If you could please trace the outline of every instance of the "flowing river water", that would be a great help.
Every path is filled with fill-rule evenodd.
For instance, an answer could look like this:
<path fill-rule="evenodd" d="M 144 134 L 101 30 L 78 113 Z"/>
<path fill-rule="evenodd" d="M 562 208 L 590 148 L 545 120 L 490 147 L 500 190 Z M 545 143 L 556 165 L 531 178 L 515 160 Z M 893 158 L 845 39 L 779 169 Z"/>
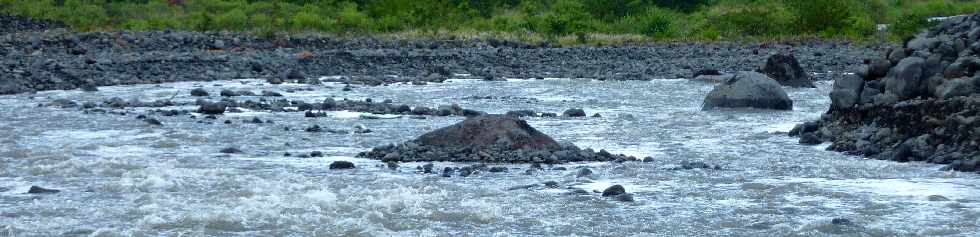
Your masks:
<path fill-rule="evenodd" d="M 830 82 L 819 82 L 816 89 L 786 89 L 795 104 L 794 111 L 736 110 L 700 111 L 702 100 L 712 84 L 683 80 L 664 80 L 620 82 L 571 79 L 491 81 L 455 80 L 440 84 L 361 87 L 345 93 L 340 84 L 308 85 L 295 84 L 263 85 L 257 80 L 242 80 L 103 87 L 98 92 L 54 91 L 0 97 L 0 225 L 0 236 L 552 236 L 980 236 L 980 181 L 977 174 L 941 171 L 938 165 L 871 160 L 825 151 L 823 146 L 804 146 L 784 134 L 795 124 L 818 118 L 829 107 Z M 214 120 L 185 116 L 157 117 L 165 126 L 152 126 L 134 118 L 148 108 L 118 110 L 126 115 L 37 106 L 59 98 L 97 102 L 113 97 L 192 102 L 188 90 L 203 87 L 215 95 L 222 88 L 283 91 L 312 88 L 283 93 L 286 98 L 319 101 L 326 97 L 381 100 L 390 99 L 399 104 L 434 106 L 455 103 L 463 107 L 495 113 L 521 109 L 560 113 L 567 108 L 582 108 L 603 117 L 571 118 L 526 118 L 531 125 L 561 142 L 640 157 L 653 156 L 653 162 L 573 163 L 549 167 L 529 175 L 523 174 L 529 165 L 507 165 L 509 172 L 446 178 L 416 171 L 417 163 L 406 163 L 393 172 L 378 161 L 354 158 L 357 153 L 379 145 L 405 141 L 431 130 L 461 121 L 463 117 L 447 117 L 363 119 L 353 112 L 331 112 L 328 117 L 308 118 L 301 112 L 252 111 L 228 113 Z M 634 194 L 635 202 L 620 202 L 597 194 L 569 194 L 573 188 L 599 191 L 618 183 Z M 361 124 L 375 132 L 363 134 L 306 133 L 301 129 L 315 124 L 330 129 L 350 129 Z M 358 168 L 351 170 L 328 170 L 329 163 L 338 160 L 354 161 Z M 718 166 L 722 169 L 678 169 L 681 163 L 699 161 Z M 31 185 L 62 190 L 54 194 L 26 194 Z M 321 150 L 326 156 L 309 158 L 285 157 L 284 153 L 300 154 Z M 586 166 L 595 172 L 591 177 L 576 177 L 577 170 Z M 218 151 L 228 146 L 241 148 L 241 154 L 223 154 Z M 275 122 L 259 124 L 241 122 L 254 117 Z M 469 164 L 436 163 L 437 170 Z M 559 182 L 558 189 L 537 185 L 549 181 Z"/>

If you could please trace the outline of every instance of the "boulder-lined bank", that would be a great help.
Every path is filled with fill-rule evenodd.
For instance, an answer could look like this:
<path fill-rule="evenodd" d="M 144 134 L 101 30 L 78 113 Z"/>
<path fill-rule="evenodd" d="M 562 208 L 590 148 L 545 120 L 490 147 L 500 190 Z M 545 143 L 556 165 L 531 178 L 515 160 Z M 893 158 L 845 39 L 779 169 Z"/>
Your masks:
<path fill-rule="evenodd" d="M 809 143 L 824 141 L 834 142 L 830 149 L 874 158 L 901 161 L 923 161 L 940 164 L 949 164 L 948 168 L 963 171 L 976 171 L 980 160 L 980 128 L 980 73 L 980 16 L 976 15 L 948 18 L 944 23 L 918 35 L 898 47 L 888 50 L 883 58 L 867 60 L 854 75 L 838 79 L 831 94 L 832 104 L 830 109 L 821 120 L 798 126 L 791 134 L 800 135 Z"/>
<path fill-rule="evenodd" d="M 489 39 L 457 40 L 388 40 L 369 38 L 339 38 L 297 35 L 263 38 L 236 33 L 152 32 L 109 32 L 75 33 L 46 26 L 11 28 L 12 33 L 0 34 L 0 71 L 4 76 L 0 84 L 0 95 L 34 91 L 84 88 L 92 90 L 99 86 L 187 81 L 204 81 L 246 78 L 263 78 L 272 83 L 290 82 L 316 83 L 315 77 L 335 75 L 344 76 L 328 80 L 356 84 L 377 85 L 401 82 L 417 84 L 443 81 L 458 74 L 468 74 L 468 78 L 496 80 L 504 78 L 594 78 L 602 80 L 646 80 L 662 78 L 686 78 L 699 71 L 718 70 L 727 72 L 756 70 L 771 54 L 792 51 L 808 72 L 851 71 L 858 65 L 846 64 L 874 56 L 878 47 L 841 42 L 821 41 L 785 44 L 694 43 L 668 43 L 644 45 L 558 47 L 553 45 L 534 45 Z"/>

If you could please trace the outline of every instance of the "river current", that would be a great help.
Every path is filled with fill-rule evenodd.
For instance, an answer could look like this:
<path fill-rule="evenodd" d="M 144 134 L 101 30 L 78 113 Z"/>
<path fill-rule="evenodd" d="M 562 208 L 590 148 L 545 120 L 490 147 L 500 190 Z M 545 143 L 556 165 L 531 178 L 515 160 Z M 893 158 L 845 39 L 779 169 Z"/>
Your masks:
<path fill-rule="evenodd" d="M 301 84 L 263 85 L 258 79 L 102 87 L 99 92 L 53 91 L 0 97 L 0 236 L 556 236 L 980 236 L 980 180 L 977 174 L 941 171 L 939 165 L 871 160 L 823 150 L 828 145 L 804 146 L 785 134 L 794 124 L 817 119 L 829 106 L 830 82 L 819 82 L 816 89 L 786 89 L 795 104 L 792 111 L 742 110 L 700 111 L 702 100 L 713 85 L 683 79 L 623 82 L 571 79 L 501 81 L 453 80 L 439 84 L 360 87 L 344 92 L 340 84 L 309 85 Z M 590 118 L 526 118 L 532 126 L 561 142 L 640 157 L 653 156 L 653 162 L 574 163 L 552 166 L 526 176 L 527 165 L 500 165 L 510 168 L 507 173 L 479 173 L 472 176 L 446 178 L 417 171 L 418 163 L 405 163 L 397 170 L 389 170 L 379 161 L 354 158 L 357 153 L 379 145 L 402 142 L 432 130 L 461 121 L 463 117 L 432 117 L 386 116 L 369 120 L 354 112 L 330 112 L 327 117 L 308 118 L 301 112 L 247 111 L 222 115 L 215 121 L 200 116 L 153 116 L 165 125 L 153 126 L 134 118 L 149 108 L 110 110 L 118 113 L 85 113 L 77 109 L 37 106 L 61 98 L 97 102 L 112 98 L 194 102 L 188 91 L 199 87 L 210 91 L 214 100 L 220 89 L 281 91 L 288 98 L 316 102 L 328 97 L 381 101 L 387 99 L 399 104 L 434 106 L 457 103 L 463 107 L 497 114 L 520 109 L 559 113 L 569 108 L 584 108 Z M 635 196 L 635 202 L 622 202 L 593 194 L 568 194 L 574 188 L 599 191 L 618 183 Z M 325 128 L 350 130 L 361 125 L 374 131 L 366 134 L 307 133 L 301 129 L 315 124 Z M 338 160 L 354 161 L 358 168 L 351 170 L 328 170 L 329 163 Z M 718 165 L 722 169 L 678 169 L 682 161 Z M 54 194 L 26 194 L 31 185 L 62 190 Z M 320 150 L 324 157 L 285 157 L 283 153 L 302 154 Z M 581 167 L 595 171 L 591 177 L 575 177 Z M 225 146 L 242 149 L 240 154 L 219 153 Z M 470 164 L 435 163 L 436 170 Z M 561 187 L 549 189 L 539 183 L 557 181 Z M 255 117 L 275 123 L 244 123 Z M 170 109 L 197 109 L 189 105 Z"/>

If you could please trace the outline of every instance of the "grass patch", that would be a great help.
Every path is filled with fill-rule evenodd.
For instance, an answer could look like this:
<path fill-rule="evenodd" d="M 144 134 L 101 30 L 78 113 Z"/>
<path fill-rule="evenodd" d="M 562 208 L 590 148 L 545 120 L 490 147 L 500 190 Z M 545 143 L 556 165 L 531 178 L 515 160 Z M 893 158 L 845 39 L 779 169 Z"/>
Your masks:
<path fill-rule="evenodd" d="M 801 36 L 853 40 L 877 40 L 883 37 L 876 30 L 878 24 L 891 24 L 887 38 L 896 41 L 912 35 L 932 24 L 924 19 L 929 17 L 965 14 L 980 11 L 980 1 L 970 0 L 655 0 L 282 0 L 278 1 L 266 0 L 0 0 L 0 12 L 60 21 L 79 31 L 93 31 L 122 29 L 139 31 L 173 29 L 177 30 L 250 32 L 260 35 L 273 35 L 281 33 L 318 33 L 349 36 L 392 35 L 438 36 L 450 32 L 459 37 L 476 34 L 497 36 L 527 42 L 548 42 L 564 44 L 604 44 L 661 41 L 697 41 L 771 39 L 797 38 Z"/>

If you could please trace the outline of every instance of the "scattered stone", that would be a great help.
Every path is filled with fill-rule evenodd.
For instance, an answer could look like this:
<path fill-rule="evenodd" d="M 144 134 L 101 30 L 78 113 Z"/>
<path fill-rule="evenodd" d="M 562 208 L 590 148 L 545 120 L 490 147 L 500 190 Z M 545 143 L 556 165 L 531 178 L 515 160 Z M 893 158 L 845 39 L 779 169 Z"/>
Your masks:
<path fill-rule="evenodd" d="M 239 149 L 235 147 L 227 147 L 220 150 L 221 153 L 230 154 L 238 154 L 243 152 Z"/>
<path fill-rule="evenodd" d="M 355 165 L 351 162 L 347 161 L 334 161 L 329 165 L 329 169 L 331 170 L 346 169 L 354 169 Z"/>
<path fill-rule="evenodd" d="M 809 133 L 805 133 L 800 136 L 799 143 L 805 145 L 817 145 L 823 142 L 821 140 L 815 133 L 810 132 Z"/>
<path fill-rule="evenodd" d="M 566 117 L 584 117 L 587 115 L 586 114 L 583 109 L 572 108 L 574 109 L 569 109 L 563 112 L 563 116 Z"/>
<path fill-rule="evenodd" d="M 834 225 L 851 225 L 852 223 L 852 221 L 846 218 L 833 218 L 830 222 Z"/>
<path fill-rule="evenodd" d="M 950 201 L 950 199 L 940 195 L 932 195 L 928 196 L 928 201 L 937 202 L 943 202 Z"/>
<path fill-rule="evenodd" d="M 322 132 L 322 130 L 319 125 L 314 125 L 305 129 L 303 129 L 307 132 Z"/>
<path fill-rule="evenodd" d="M 577 178 L 582 177 L 590 177 L 593 175 L 593 171 L 591 169 L 587 168 L 582 168 L 577 171 L 576 176 Z"/>
<path fill-rule="evenodd" d="M 48 194 L 59 193 L 60 191 L 61 190 L 45 188 L 37 186 L 31 186 L 28 191 L 27 193 L 30 194 Z"/>
<path fill-rule="evenodd" d="M 602 196 L 605 197 L 617 196 L 618 195 L 626 194 L 626 191 L 624 187 L 620 185 L 614 185 L 610 187 L 609 187 L 602 192 Z"/>
<path fill-rule="evenodd" d="M 508 169 L 506 167 L 502 167 L 496 166 L 498 167 L 492 167 L 487 171 L 491 173 L 496 173 L 507 172 Z"/>
<path fill-rule="evenodd" d="M 445 167 L 443 170 L 442 175 L 440 176 L 445 177 L 451 177 L 454 171 L 451 167 Z"/>
<path fill-rule="evenodd" d="M 227 107 L 224 103 L 218 102 L 220 103 L 205 102 L 204 104 L 200 105 L 200 106 L 198 110 L 199 113 L 207 114 L 211 115 L 222 114 L 226 111 Z"/>
<path fill-rule="evenodd" d="M 459 173 L 460 176 L 463 177 L 467 177 L 474 173 L 474 172 L 473 168 L 469 167 L 462 167 L 464 168 L 460 168 Z"/>
<path fill-rule="evenodd" d="M 191 95 L 191 96 L 200 97 L 204 97 L 209 96 L 209 93 L 205 90 L 201 88 L 196 88 L 190 91 Z"/>
<path fill-rule="evenodd" d="M 164 124 L 158 120 L 154 118 L 148 118 L 144 120 L 143 121 L 150 125 L 158 126 L 162 126 Z"/>
<path fill-rule="evenodd" d="M 235 97 L 243 95 L 240 93 L 241 92 L 224 89 L 225 90 L 221 90 L 219 94 L 224 97 Z"/>
<path fill-rule="evenodd" d="M 781 85 L 793 87 L 803 87 L 814 88 L 816 87 L 811 80 L 809 76 L 802 68 L 797 60 L 793 55 L 776 54 L 769 57 L 763 67 L 759 70 L 776 81 Z"/>
<path fill-rule="evenodd" d="M 262 96 L 271 97 L 282 97 L 283 95 L 281 93 L 273 91 L 265 90 L 264 90 L 260 93 L 262 93 Z"/>

